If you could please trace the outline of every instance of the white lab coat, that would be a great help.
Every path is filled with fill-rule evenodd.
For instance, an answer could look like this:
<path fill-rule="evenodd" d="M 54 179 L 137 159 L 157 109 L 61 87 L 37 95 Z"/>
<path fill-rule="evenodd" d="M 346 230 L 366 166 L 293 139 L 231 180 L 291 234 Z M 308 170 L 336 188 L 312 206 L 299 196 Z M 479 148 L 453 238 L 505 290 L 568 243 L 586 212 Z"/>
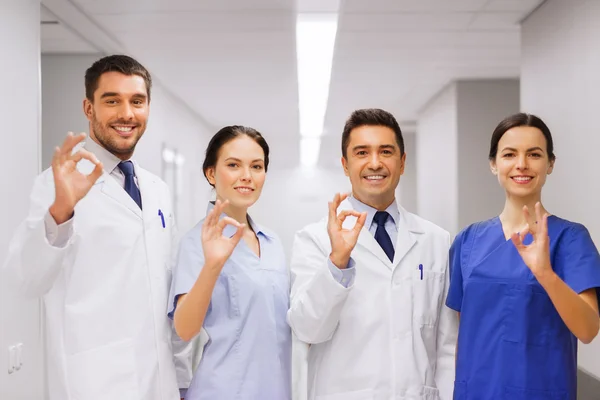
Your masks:
<path fill-rule="evenodd" d="M 298 339 L 309 344 L 307 378 L 309 400 L 450 400 L 452 396 L 458 323 L 456 314 L 444 305 L 449 284 L 448 257 L 450 238 L 447 231 L 399 207 L 398 236 L 392 264 L 365 225 L 351 256 L 355 262 L 356 274 L 354 284 L 346 288 L 334 279 L 327 263 L 331 248 L 326 228 L 327 220 L 312 224 L 297 233 L 293 247 L 291 267 L 294 280 L 288 320 Z M 343 225 L 347 228 L 353 228 L 356 218 L 348 217 Z M 346 199 L 337 210 L 352 209 L 351 203 Z M 421 279 L 419 264 L 423 264 L 423 279 Z"/>
<path fill-rule="evenodd" d="M 51 247 L 46 237 L 44 217 L 55 197 L 52 170 L 46 170 L 36 179 L 31 196 L 30 213 L 13 237 L 5 265 L 21 292 L 30 296 L 42 296 L 45 307 L 48 387 L 50 400 L 173 400 L 180 399 L 171 342 L 172 326 L 167 316 L 168 293 L 171 277 L 171 248 L 175 231 L 168 188 L 163 181 L 136 165 L 136 174 L 143 203 L 143 212 L 114 178 L 105 172 L 81 201 L 76 205 L 71 239 L 63 248 Z M 185 382 L 191 376 L 187 362 L 192 351 L 182 344 L 180 371 Z M 78 163 L 78 169 L 88 175 L 94 167 L 87 159 Z M 163 229 L 159 208 L 164 215 L 166 225 Z"/>

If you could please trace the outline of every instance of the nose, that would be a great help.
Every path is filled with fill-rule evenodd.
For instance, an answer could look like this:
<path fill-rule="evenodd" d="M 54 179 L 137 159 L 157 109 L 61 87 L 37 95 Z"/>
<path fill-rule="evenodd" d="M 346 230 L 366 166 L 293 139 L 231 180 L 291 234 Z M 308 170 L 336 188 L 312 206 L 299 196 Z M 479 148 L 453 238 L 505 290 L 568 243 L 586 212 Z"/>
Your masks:
<path fill-rule="evenodd" d="M 527 155 L 521 155 L 518 157 L 517 164 L 517 169 L 520 170 L 527 170 L 528 168 L 528 162 Z"/>
<path fill-rule="evenodd" d="M 251 177 L 251 173 L 250 168 L 243 168 L 242 171 L 242 175 L 240 179 L 245 182 L 251 182 L 252 178 Z"/>
<path fill-rule="evenodd" d="M 127 102 L 123 102 L 121 106 L 118 110 L 118 117 L 119 119 L 128 120 L 133 120 L 134 116 L 134 114 L 132 106 Z"/>
<path fill-rule="evenodd" d="M 381 168 L 382 164 L 378 153 L 374 153 L 369 157 L 368 167 L 373 170 L 377 170 Z"/>

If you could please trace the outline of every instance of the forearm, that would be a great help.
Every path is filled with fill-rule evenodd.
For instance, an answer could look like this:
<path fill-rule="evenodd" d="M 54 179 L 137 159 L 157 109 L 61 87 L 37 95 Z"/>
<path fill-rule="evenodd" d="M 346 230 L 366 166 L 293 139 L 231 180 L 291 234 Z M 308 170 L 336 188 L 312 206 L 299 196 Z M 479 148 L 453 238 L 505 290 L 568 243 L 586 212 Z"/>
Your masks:
<path fill-rule="evenodd" d="M 563 321 L 572 333 L 580 340 L 584 343 L 588 343 L 592 341 L 598 333 L 600 325 L 600 319 L 597 311 L 583 299 L 581 295 L 572 290 L 556 273 L 552 272 L 540 277 L 537 277 L 538 281 L 546 291 Z"/>
<path fill-rule="evenodd" d="M 188 341 L 200 332 L 208 309 L 214 288 L 220 272 L 220 268 L 216 268 L 205 265 L 202 269 L 198 277 L 191 290 L 186 294 L 182 296 L 178 300 L 174 316 L 174 324 L 176 332 L 181 339 Z"/>

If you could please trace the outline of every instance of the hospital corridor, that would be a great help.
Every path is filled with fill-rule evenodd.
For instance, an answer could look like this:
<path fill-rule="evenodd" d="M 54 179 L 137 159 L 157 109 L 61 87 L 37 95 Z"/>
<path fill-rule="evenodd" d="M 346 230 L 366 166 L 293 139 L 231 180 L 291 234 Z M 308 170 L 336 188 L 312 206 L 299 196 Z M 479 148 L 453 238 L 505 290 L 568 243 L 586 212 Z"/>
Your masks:
<path fill-rule="evenodd" d="M 2 122 L 0 262 L 0 400 L 600 400 L 600 123 L 600 0 L 0 0 L 0 118 Z"/>

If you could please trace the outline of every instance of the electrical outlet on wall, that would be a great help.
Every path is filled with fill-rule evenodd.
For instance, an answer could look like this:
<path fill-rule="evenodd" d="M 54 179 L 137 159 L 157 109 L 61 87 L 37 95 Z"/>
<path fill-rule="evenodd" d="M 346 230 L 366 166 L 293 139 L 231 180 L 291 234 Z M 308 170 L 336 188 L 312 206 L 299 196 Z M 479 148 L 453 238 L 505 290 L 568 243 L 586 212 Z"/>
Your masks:
<path fill-rule="evenodd" d="M 23 365 L 23 358 L 22 354 L 23 348 L 23 343 L 19 343 L 8 347 L 8 351 L 9 355 L 8 360 L 8 373 L 11 374 L 15 372 L 20 370 Z"/>

